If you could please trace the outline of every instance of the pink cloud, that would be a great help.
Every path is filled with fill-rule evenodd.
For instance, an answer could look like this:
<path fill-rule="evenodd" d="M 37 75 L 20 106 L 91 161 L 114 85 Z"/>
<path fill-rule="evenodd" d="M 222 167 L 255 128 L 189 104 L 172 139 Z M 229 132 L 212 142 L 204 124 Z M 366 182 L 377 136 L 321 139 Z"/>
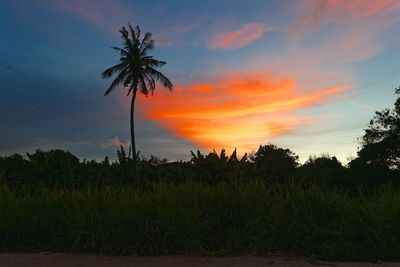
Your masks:
<path fill-rule="evenodd" d="M 301 15 L 294 21 L 290 27 L 289 32 L 290 36 L 296 36 L 306 34 L 320 29 L 325 23 L 332 22 L 344 23 L 349 21 L 364 20 L 369 18 L 386 12 L 387 11 L 393 11 L 400 8 L 400 1 L 396 0 L 316 0 L 302 1 L 299 7 Z"/>
<path fill-rule="evenodd" d="M 315 42 L 311 45 L 304 46 L 300 43 L 295 43 L 296 48 L 292 48 L 293 57 L 302 58 L 303 64 L 307 61 L 315 66 L 326 67 L 336 65 L 343 65 L 368 59 L 378 55 L 385 48 L 386 42 L 379 37 L 388 25 L 375 23 L 363 23 L 359 24 L 356 23 L 332 34 Z"/>
<path fill-rule="evenodd" d="M 52 1 L 49 1 L 50 5 L 62 10 L 68 12 L 85 20 L 91 24 L 109 33 L 116 33 L 119 28 L 126 23 L 131 19 L 132 15 L 122 3 L 118 1 L 92 0 L 81 1 L 79 0 L 56 0 Z"/>
<path fill-rule="evenodd" d="M 117 34 L 120 27 L 130 22 L 133 16 L 132 11 L 129 10 L 124 4 L 117 0 L 113 1 L 99 0 L 88 0 L 84 1 L 78 0 L 54 0 L 50 3 L 54 7 L 70 13 L 80 18 L 110 34 Z M 154 37 L 157 45 L 166 46 L 174 45 L 172 44 L 176 43 L 169 38 L 165 38 L 157 34 Z M 196 25 L 190 24 L 176 29 L 180 33 L 190 31 Z"/>
<path fill-rule="evenodd" d="M 185 34 L 190 32 L 199 27 L 199 23 L 197 22 L 190 22 L 192 23 L 188 23 L 171 27 L 169 29 L 172 33 L 179 34 Z"/>
<path fill-rule="evenodd" d="M 308 0 L 302 2 L 298 9 L 299 15 L 290 26 L 288 30 L 291 53 L 297 55 L 301 54 L 303 58 L 317 65 L 323 66 L 344 65 L 348 63 L 357 62 L 371 58 L 382 52 L 388 44 L 387 38 L 382 38 L 384 33 L 398 22 L 395 15 L 400 8 L 400 1 L 394 0 L 383 0 L 379 1 L 363 0 L 328 0 L 324 1 L 320 0 Z M 304 43 L 301 37 L 313 32 L 315 32 L 315 39 L 310 43 Z M 321 31 L 324 27 L 330 31 Z"/>
<path fill-rule="evenodd" d="M 242 27 L 235 31 L 221 33 L 215 36 L 212 39 L 209 44 L 209 47 L 213 49 L 231 49 L 243 47 L 249 44 L 262 37 L 265 32 L 269 30 L 264 24 L 260 23 L 250 23 L 242 26 Z"/>
<path fill-rule="evenodd" d="M 165 46 L 169 46 L 174 44 L 174 41 L 171 40 L 160 36 L 156 35 L 154 38 L 156 44 L 159 45 Z"/>
<path fill-rule="evenodd" d="M 130 146 L 130 142 L 128 139 L 126 142 L 122 142 L 119 137 L 120 136 L 115 136 L 115 137 L 108 140 L 103 144 L 102 143 L 102 148 L 106 148 L 117 147 L 119 148 L 121 145 L 125 147 L 129 147 Z"/>

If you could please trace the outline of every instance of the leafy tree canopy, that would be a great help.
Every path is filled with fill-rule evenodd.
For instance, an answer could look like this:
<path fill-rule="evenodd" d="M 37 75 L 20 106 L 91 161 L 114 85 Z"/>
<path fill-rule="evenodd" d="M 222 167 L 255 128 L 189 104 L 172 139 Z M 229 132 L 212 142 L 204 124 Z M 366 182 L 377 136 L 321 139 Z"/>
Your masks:
<path fill-rule="evenodd" d="M 362 162 L 374 165 L 378 165 L 386 167 L 390 169 L 400 169 L 400 87 L 398 87 L 395 92 L 398 96 L 392 109 L 387 108 L 382 111 L 377 111 L 374 116 L 365 132 L 361 142 L 362 146 L 361 150 L 358 153 L 359 158 Z"/>
<path fill-rule="evenodd" d="M 258 175 L 265 177 L 269 177 L 275 179 L 287 178 L 291 176 L 295 169 L 299 164 L 298 162 L 299 158 L 295 153 L 288 149 L 283 149 L 271 144 L 266 145 L 261 145 L 258 150 L 250 158 L 255 164 L 255 168 Z"/>

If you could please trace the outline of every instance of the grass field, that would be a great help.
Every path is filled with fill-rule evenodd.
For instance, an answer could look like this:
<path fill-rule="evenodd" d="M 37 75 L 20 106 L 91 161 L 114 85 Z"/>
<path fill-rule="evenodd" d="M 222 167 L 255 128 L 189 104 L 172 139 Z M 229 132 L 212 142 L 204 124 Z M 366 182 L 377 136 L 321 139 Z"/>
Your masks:
<path fill-rule="evenodd" d="M 51 189 L 46 188 L 31 190 L 27 189 L 11 190 L 6 186 L 0 186 L 0 250 L 19 252 L 35 251 L 94 252 L 114 255 L 127 254 L 152 255 L 169 254 L 205 254 L 218 255 L 247 253 L 264 254 L 271 252 L 286 252 L 326 259 L 369 260 L 400 260 L 400 193 L 389 187 L 383 187 L 371 193 L 361 191 L 353 196 L 321 186 L 293 183 L 281 184 L 269 184 L 261 182 L 253 182 L 249 184 L 221 184 L 214 186 L 197 183 L 188 183 L 180 185 L 154 185 L 151 190 L 138 190 L 131 186 L 119 187 L 89 187 L 73 190 Z"/>

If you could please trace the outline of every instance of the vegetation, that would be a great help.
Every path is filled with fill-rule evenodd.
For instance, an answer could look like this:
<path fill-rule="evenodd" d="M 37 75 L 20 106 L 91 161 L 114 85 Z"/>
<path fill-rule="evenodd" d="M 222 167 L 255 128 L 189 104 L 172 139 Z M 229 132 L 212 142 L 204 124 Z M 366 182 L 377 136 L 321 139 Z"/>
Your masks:
<path fill-rule="evenodd" d="M 377 111 L 375 116 L 370 122 L 369 127 L 365 130 L 365 134 L 362 138 L 362 148 L 358 153 L 359 161 L 373 165 L 377 167 L 395 169 L 400 169 L 400 98 L 399 96 L 395 102 L 394 109 L 390 109 L 388 108 L 382 111 Z M 396 94 L 400 95 L 400 85 L 395 91 Z"/>
<path fill-rule="evenodd" d="M 149 54 L 154 47 L 154 40 L 151 33 L 147 32 L 141 40 L 141 32 L 139 26 L 133 28 L 129 23 L 128 28 L 122 27 L 120 31 L 124 46 L 122 48 L 114 47 L 112 48 L 120 53 L 120 63 L 112 67 L 107 69 L 101 74 L 103 78 L 109 78 L 116 74 L 115 78 L 105 93 L 105 97 L 114 89 L 121 85 L 128 88 L 127 97 L 132 92 L 131 101 L 130 121 L 131 135 L 132 161 L 134 170 L 136 169 L 136 158 L 137 158 L 135 142 L 134 119 L 134 113 L 135 101 L 138 89 L 142 93 L 147 96 L 149 93 L 153 94 L 155 90 L 156 81 L 160 82 L 165 87 L 172 91 L 173 85 L 170 80 L 161 73 L 157 69 L 165 65 L 166 62 L 157 60 L 150 56 Z"/>
<path fill-rule="evenodd" d="M 199 151 L 193 153 L 190 161 L 169 162 L 153 156 L 149 159 L 138 158 L 137 163 L 138 176 L 134 179 L 135 174 L 132 168 L 132 158 L 127 157 L 123 146 L 118 153 L 118 161 L 111 161 L 106 157 L 102 162 L 90 161 L 81 161 L 75 156 L 70 153 L 59 150 L 51 150 L 46 152 L 39 150 L 24 157 L 20 155 L 14 155 L 0 158 L 0 181 L 11 188 L 16 189 L 26 187 L 34 188 L 44 186 L 49 188 L 72 189 L 85 187 L 89 185 L 101 187 L 105 186 L 132 185 L 145 188 L 155 183 L 169 184 L 174 185 L 190 182 L 200 182 L 210 185 L 240 183 L 248 183 L 257 180 L 281 184 L 294 180 L 308 184 L 313 183 L 327 186 L 349 192 L 357 192 L 359 187 L 374 190 L 385 184 L 389 183 L 396 188 L 400 185 L 400 170 L 380 167 L 369 164 L 363 164 L 356 160 L 352 161 L 348 167 L 343 166 L 336 158 L 325 155 L 318 157 L 312 157 L 302 165 L 299 164 L 297 155 L 287 149 L 279 148 L 273 145 L 260 146 L 257 152 L 249 156 L 245 155 L 239 161 L 235 151 L 228 157 L 223 149 L 219 154 L 215 151 L 205 155 Z"/>
<path fill-rule="evenodd" d="M 36 251 L 40 250 L 107 253 L 113 255 L 128 254 L 155 255 L 177 253 L 202 253 L 206 254 L 247 253 L 289 252 L 327 259 L 400 260 L 400 193 L 387 185 L 372 193 L 361 191 L 358 196 L 351 197 L 342 192 L 323 187 L 292 182 L 284 184 L 271 184 L 263 182 L 252 182 L 247 184 L 221 184 L 214 186 L 198 183 L 187 183 L 179 186 L 167 185 L 154 185 L 151 190 L 145 191 L 129 187 L 87 187 L 67 192 L 43 187 L 34 192 L 26 189 L 16 192 L 5 186 L 0 186 L 0 251 Z"/>
<path fill-rule="evenodd" d="M 253 155 L 237 158 L 236 151 L 230 156 L 215 151 L 206 155 L 192 152 L 192 159 L 187 162 L 169 162 L 155 157 L 138 159 L 138 179 L 133 180 L 132 159 L 127 157 L 123 148 L 118 152 L 119 160 L 111 163 L 106 157 L 103 162 L 81 161 L 70 153 L 59 150 L 44 152 L 39 150 L 24 157 L 17 155 L 0 158 L 0 251 L 59 251 L 104 253 L 113 255 L 130 254 L 153 255 L 178 253 L 223 255 L 229 253 L 250 253 L 263 254 L 278 252 L 296 253 L 322 259 L 381 260 L 400 260 L 400 207 L 399 170 L 387 169 L 375 176 L 361 177 L 358 167 L 344 167 L 334 156 L 311 157 L 304 165 L 299 165 L 297 156 L 290 150 L 269 145 L 263 146 Z"/>

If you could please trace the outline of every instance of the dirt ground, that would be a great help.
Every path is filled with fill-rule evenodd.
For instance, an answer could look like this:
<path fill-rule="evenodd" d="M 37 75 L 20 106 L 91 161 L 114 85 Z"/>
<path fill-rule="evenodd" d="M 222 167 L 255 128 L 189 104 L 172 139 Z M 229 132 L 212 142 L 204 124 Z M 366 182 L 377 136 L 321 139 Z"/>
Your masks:
<path fill-rule="evenodd" d="M 297 257 L 274 256 L 262 257 L 251 256 L 229 257 L 203 257 L 197 256 L 193 257 L 185 256 L 142 257 L 132 256 L 112 257 L 88 254 L 72 254 L 50 253 L 21 254 L 4 253 L 0 255 L 0 266 L 9 267 L 109 267 L 197 267 L 258 267 L 271 266 L 294 267 L 325 266 L 352 267 L 363 266 L 370 267 L 374 266 L 381 267 L 385 266 L 388 267 L 400 266 L 400 263 L 392 263 L 380 262 L 374 263 L 352 262 L 328 262 L 314 261 L 307 258 Z"/>

